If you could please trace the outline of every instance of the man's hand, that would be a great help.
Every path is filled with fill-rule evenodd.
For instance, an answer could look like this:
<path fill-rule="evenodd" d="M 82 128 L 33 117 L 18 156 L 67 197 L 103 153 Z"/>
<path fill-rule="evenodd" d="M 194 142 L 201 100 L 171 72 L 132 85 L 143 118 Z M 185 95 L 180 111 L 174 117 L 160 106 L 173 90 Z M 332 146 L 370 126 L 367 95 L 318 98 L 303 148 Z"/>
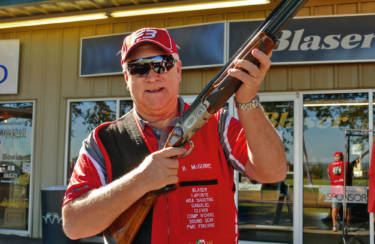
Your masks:
<path fill-rule="evenodd" d="M 150 191 L 160 189 L 167 185 L 172 184 L 176 184 L 178 181 L 178 168 L 179 166 L 177 156 L 183 155 L 187 151 L 183 148 L 179 148 L 169 147 L 170 148 L 165 148 L 155 152 L 147 156 L 137 169 L 140 173 L 144 179 L 146 185 L 150 187 Z"/>
<path fill-rule="evenodd" d="M 256 95 L 265 77 L 265 76 L 271 65 L 270 57 L 272 56 L 272 52 L 268 55 L 257 49 L 252 50 L 252 55 L 260 62 L 260 66 L 258 67 L 254 64 L 248 61 L 249 60 L 239 59 L 234 61 L 235 67 L 229 70 L 229 75 L 238 79 L 242 81 L 243 83 L 236 93 L 236 100 L 240 103 L 247 103 L 251 101 Z"/>

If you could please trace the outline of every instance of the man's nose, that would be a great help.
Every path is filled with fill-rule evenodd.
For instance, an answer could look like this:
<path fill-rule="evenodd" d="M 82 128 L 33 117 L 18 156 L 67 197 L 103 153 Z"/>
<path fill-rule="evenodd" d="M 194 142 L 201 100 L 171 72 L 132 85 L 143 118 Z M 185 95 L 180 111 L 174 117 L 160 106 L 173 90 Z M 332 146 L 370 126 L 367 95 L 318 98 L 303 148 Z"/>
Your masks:
<path fill-rule="evenodd" d="M 160 74 L 156 72 L 151 68 L 146 77 L 147 79 L 147 80 L 151 81 L 155 81 L 159 78 Z"/>

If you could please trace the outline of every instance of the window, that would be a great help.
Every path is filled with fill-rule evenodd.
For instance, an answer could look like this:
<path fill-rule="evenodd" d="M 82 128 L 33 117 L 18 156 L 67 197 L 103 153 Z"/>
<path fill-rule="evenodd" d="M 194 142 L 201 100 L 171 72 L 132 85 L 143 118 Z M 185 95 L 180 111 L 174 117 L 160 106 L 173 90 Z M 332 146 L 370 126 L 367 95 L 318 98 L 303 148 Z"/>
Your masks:
<path fill-rule="evenodd" d="M 30 201 L 30 178 L 32 171 L 32 149 L 33 127 L 33 102 L 16 102 L 12 103 L 0 103 L 0 194 L 0 229 L 8 229 L 26 231 L 28 230 L 28 220 Z"/>
<path fill-rule="evenodd" d="M 289 243 L 293 242 L 293 216 L 294 176 L 293 172 L 294 166 L 294 101 L 261 101 L 266 115 L 277 130 L 279 135 L 283 142 L 286 154 L 288 170 L 286 180 L 272 184 L 262 184 L 248 178 L 241 173 L 239 178 L 238 191 L 238 216 L 240 240 L 245 241 L 253 241 L 279 243 Z"/>
<path fill-rule="evenodd" d="M 347 227 L 348 233 L 363 242 L 368 241 L 368 230 L 367 193 L 368 177 L 367 173 L 369 164 L 368 142 L 369 114 L 368 93 L 332 93 L 328 94 L 304 94 L 303 150 L 304 158 L 304 201 L 303 205 L 304 241 L 310 240 L 321 241 L 325 243 L 336 243 L 340 240 L 343 228 Z M 344 161 L 348 166 L 342 175 L 346 177 L 341 181 L 346 183 L 346 188 L 341 187 L 346 194 L 346 204 L 343 204 L 343 193 L 339 194 L 333 191 L 336 180 L 332 176 L 334 171 L 329 169 L 329 165 L 338 160 L 333 157 L 336 152 L 342 152 Z M 333 204 L 333 199 L 337 199 L 338 204 Z M 344 216 L 345 208 L 348 209 L 348 214 Z M 338 214 L 331 210 L 338 209 Z M 336 218 L 336 226 L 332 223 Z"/>
<path fill-rule="evenodd" d="M 128 100 L 113 99 L 111 100 L 104 100 L 68 101 L 69 105 L 69 129 L 67 151 L 67 180 L 69 179 L 76 161 L 78 157 L 82 142 L 94 128 L 103 123 L 117 119 L 117 115 L 121 116 L 132 109 L 132 101 L 128 99 Z"/>

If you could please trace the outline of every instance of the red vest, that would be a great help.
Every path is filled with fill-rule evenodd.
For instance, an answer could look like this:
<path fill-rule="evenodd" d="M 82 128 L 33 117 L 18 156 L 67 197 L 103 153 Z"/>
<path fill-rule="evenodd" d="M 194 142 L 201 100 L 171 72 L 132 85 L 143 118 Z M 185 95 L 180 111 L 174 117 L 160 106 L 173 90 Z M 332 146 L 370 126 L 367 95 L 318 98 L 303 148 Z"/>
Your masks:
<path fill-rule="evenodd" d="M 237 212 L 234 200 L 235 187 L 234 182 L 234 172 L 232 167 L 228 165 L 221 146 L 218 131 L 218 125 L 216 119 L 211 117 L 205 126 L 201 128 L 193 138 L 194 146 L 194 150 L 186 158 L 179 160 L 179 183 L 176 190 L 161 195 L 157 200 L 154 206 L 153 212 L 152 235 L 152 244 L 198 244 L 226 244 L 237 243 L 238 239 Z M 156 148 L 149 148 L 152 152 Z M 149 147 L 151 143 L 147 143 Z"/>
<path fill-rule="evenodd" d="M 331 182 L 331 196 L 342 195 L 343 195 L 344 175 L 344 162 L 342 161 L 335 161 L 329 165 L 329 174 Z M 347 169 L 346 167 L 346 171 L 347 173 Z"/>

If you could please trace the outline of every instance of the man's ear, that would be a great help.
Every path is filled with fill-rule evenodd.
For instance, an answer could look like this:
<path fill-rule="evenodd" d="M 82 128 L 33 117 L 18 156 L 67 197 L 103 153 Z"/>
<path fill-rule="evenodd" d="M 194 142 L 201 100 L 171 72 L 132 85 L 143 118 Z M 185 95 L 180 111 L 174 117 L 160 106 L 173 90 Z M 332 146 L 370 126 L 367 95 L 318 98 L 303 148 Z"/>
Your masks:
<path fill-rule="evenodd" d="M 127 90 L 129 90 L 128 81 L 128 76 L 127 72 L 123 72 L 124 76 L 124 79 L 126 84 Z"/>
<path fill-rule="evenodd" d="M 180 81 L 179 80 L 180 84 L 182 80 L 182 63 L 180 60 L 176 62 L 176 67 L 178 75 L 179 73 Z"/>

